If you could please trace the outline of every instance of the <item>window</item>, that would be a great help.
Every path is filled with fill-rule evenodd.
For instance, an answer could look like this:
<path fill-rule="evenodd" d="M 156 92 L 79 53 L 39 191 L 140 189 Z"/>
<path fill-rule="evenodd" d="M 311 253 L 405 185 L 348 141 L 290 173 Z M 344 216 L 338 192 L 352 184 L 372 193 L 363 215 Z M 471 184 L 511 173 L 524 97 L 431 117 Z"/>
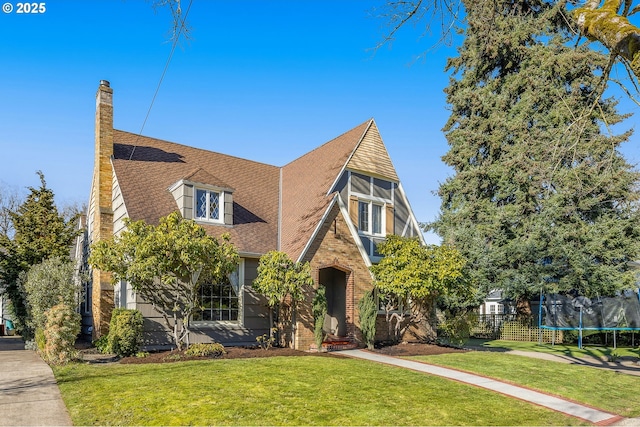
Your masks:
<path fill-rule="evenodd" d="M 358 225 L 359 231 L 370 234 L 379 235 L 383 235 L 383 207 L 381 204 L 377 204 L 370 201 L 358 201 Z"/>
<path fill-rule="evenodd" d="M 504 308 L 503 304 L 498 304 L 497 308 L 497 312 L 500 314 L 503 314 L 504 312 Z"/>
<path fill-rule="evenodd" d="M 221 204 L 222 200 L 221 193 L 215 191 L 200 189 L 196 189 L 195 208 L 195 219 L 202 220 L 220 222 L 221 220 Z"/>
<path fill-rule="evenodd" d="M 372 204 L 372 230 L 373 234 L 382 234 L 382 205 Z"/>
<path fill-rule="evenodd" d="M 369 231 L 369 203 L 365 202 L 359 201 L 359 214 L 358 216 L 359 230 L 364 231 Z"/>
<path fill-rule="evenodd" d="M 490 314 L 496 314 L 496 306 L 495 304 L 491 304 L 490 307 Z"/>
<path fill-rule="evenodd" d="M 239 309 L 239 302 L 238 297 L 230 283 L 222 284 L 206 284 L 201 287 L 200 300 L 201 310 L 194 314 L 193 321 L 238 321 Z"/>

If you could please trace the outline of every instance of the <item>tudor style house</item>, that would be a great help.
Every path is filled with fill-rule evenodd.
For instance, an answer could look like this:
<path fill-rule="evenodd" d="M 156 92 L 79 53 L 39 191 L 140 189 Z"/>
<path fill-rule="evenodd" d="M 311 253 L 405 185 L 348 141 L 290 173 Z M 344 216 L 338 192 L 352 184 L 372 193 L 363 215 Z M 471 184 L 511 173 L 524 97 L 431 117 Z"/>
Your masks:
<path fill-rule="evenodd" d="M 423 237 L 374 120 L 367 121 L 282 167 L 270 165 L 113 129 L 113 91 L 108 81 L 101 81 L 97 93 L 95 131 L 95 164 L 82 251 L 86 257 L 91 243 L 117 235 L 124 227 L 124 217 L 157 225 L 159 218 L 177 210 L 186 218 L 194 220 L 215 237 L 228 232 L 241 257 L 240 265 L 227 284 L 207 284 L 202 290 L 202 310 L 191 322 L 191 342 L 220 342 L 226 345 L 256 343 L 256 338 L 269 331 L 269 312 L 264 298 L 251 289 L 260 256 L 271 250 L 284 251 L 295 261 L 310 262 L 316 288 L 320 283 L 326 287 L 329 311 L 324 325 L 327 333 L 350 342 L 359 341 L 357 302 L 373 285 L 369 267 L 380 259 L 375 246 L 389 234 Z M 145 347 L 167 346 L 172 340 L 152 306 L 139 299 L 125 283 L 112 286 L 109 272 L 92 270 L 87 287 L 83 327 L 96 338 L 107 333 L 112 307 L 138 308 L 145 316 Z M 299 305 L 291 334 L 293 347 L 307 351 L 314 341 L 310 297 Z M 379 328 L 384 335 L 387 328 Z"/>

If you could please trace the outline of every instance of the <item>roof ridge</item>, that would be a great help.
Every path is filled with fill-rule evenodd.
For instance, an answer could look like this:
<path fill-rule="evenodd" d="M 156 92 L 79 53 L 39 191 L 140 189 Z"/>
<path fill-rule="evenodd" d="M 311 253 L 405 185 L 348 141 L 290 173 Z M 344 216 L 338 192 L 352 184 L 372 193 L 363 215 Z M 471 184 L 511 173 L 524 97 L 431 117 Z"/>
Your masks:
<path fill-rule="evenodd" d="M 349 133 L 362 126 L 366 124 L 368 125 L 375 120 L 371 118 L 350 129 L 337 136 L 315 148 L 305 153 L 293 160 L 286 164 L 281 167 L 284 168 L 313 153 L 319 150 L 327 145 Z M 368 128 L 370 126 L 367 126 L 367 130 Z"/>

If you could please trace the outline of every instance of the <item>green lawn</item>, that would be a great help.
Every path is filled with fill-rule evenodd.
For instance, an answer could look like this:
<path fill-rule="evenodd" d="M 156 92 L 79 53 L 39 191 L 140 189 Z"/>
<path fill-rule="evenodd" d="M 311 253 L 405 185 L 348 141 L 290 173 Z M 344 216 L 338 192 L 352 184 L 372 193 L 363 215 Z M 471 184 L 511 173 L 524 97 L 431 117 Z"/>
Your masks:
<path fill-rule="evenodd" d="M 577 345 L 555 344 L 556 345 L 547 344 L 540 345 L 536 342 L 527 342 L 496 340 L 488 340 L 472 339 L 467 342 L 466 346 L 475 347 L 481 347 L 494 349 L 517 350 L 539 352 L 552 353 L 575 357 L 584 356 L 590 356 L 598 358 L 607 357 L 613 352 L 620 356 L 640 357 L 640 351 L 638 348 L 620 347 L 616 349 L 611 347 L 585 346 L 580 350 Z"/>
<path fill-rule="evenodd" d="M 475 351 L 467 353 L 448 354 L 433 356 L 418 356 L 411 359 L 459 369 L 518 384 L 564 397 L 627 417 L 640 417 L 640 377 L 622 374 L 611 371 L 589 367 L 573 365 L 496 352 Z"/>
<path fill-rule="evenodd" d="M 76 364 L 54 368 L 62 395 L 75 425 L 573 425 L 584 424 L 580 420 L 481 389 L 404 369 L 354 359 L 307 356 L 185 362 L 165 364 L 124 365 L 116 364 Z"/>

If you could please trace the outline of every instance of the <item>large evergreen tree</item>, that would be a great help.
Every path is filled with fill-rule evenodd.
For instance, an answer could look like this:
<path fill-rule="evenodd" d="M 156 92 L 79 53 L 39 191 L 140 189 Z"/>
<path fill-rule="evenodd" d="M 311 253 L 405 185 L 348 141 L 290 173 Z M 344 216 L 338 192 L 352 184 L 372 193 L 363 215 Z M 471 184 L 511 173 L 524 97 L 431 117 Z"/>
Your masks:
<path fill-rule="evenodd" d="M 26 272 L 32 266 L 40 263 L 44 260 L 52 258 L 70 259 L 70 247 L 78 232 L 77 227 L 77 215 L 67 219 L 59 213 L 54 201 L 54 192 L 46 186 L 43 172 L 38 172 L 41 183 L 39 188 L 29 188 L 30 192 L 24 202 L 14 211 L 9 214 L 14 235 L 0 234 L 0 283 L 4 285 L 5 291 L 11 302 L 17 328 L 20 333 L 29 332 L 24 330 L 27 314 L 24 293 L 21 289 L 18 278 L 21 272 Z"/>
<path fill-rule="evenodd" d="M 638 257 L 640 224 L 637 208 L 638 194 L 636 190 L 638 175 L 617 150 L 630 134 L 612 135 L 609 128 L 625 118 L 616 112 L 616 101 L 601 97 L 604 81 L 601 77 L 607 66 L 607 57 L 585 47 L 570 45 L 572 21 L 563 1 L 520 0 L 489 2 L 482 0 L 464 0 L 468 24 L 458 57 L 449 60 L 448 69 L 453 75 L 446 92 L 452 113 L 444 129 L 451 149 L 442 159 L 456 172 L 441 185 L 439 192 L 442 199 L 441 214 L 433 226 L 448 244 L 455 245 L 470 262 L 475 281 L 486 292 L 493 288 L 502 288 L 511 296 L 523 301 L 536 295 L 542 287 L 548 291 L 575 290 L 586 295 L 609 294 L 632 283 L 633 278 L 626 263 Z"/>

